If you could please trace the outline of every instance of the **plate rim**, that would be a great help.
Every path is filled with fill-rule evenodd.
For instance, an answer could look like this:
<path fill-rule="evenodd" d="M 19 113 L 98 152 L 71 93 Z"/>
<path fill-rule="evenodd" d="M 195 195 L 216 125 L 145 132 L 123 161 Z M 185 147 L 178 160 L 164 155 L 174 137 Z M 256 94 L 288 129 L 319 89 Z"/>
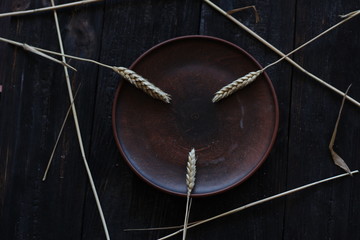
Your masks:
<path fill-rule="evenodd" d="M 268 83 L 272 97 L 273 97 L 275 114 L 274 129 L 270 143 L 267 148 L 265 152 L 260 160 L 246 176 L 240 180 L 228 186 L 215 191 L 204 193 L 196 193 L 190 195 L 193 197 L 201 197 L 217 195 L 227 191 L 239 185 L 244 182 L 254 174 L 260 167 L 265 161 L 269 155 L 275 143 L 277 137 L 279 126 L 279 107 L 276 92 L 272 83 L 267 73 L 263 72 L 264 77 Z M 120 91 L 125 81 L 125 80 L 120 77 L 120 81 L 119 83 L 114 97 L 112 109 L 112 126 L 113 134 L 117 147 L 120 152 L 123 159 L 135 174 L 139 177 L 145 182 L 149 185 L 166 193 L 177 196 L 186 197 L 186 193 L 181 193 L 174 191 L 168 189 L 155 184 L 144 176 L 133 166 L 123 150 L 118 137 L 116 126 L 116 118 L 115 116 L 117 103 Z M 189 39 L 201 39 L 212 40 L 220 42 L 224 44 L 229 45 L 235 48 L 251 59 L 259 69 L 263 68 L 257 60 L 246 51 L 237 45 L 226 40 L 212 36 L 204 35 L 186 35 L 169 39 L 159 43 L 147 50 L 143 53 L 130 65 L 129 69 L 133 69 L 140 61 L 154 50 L 172 42 L 184 40 Z"/>

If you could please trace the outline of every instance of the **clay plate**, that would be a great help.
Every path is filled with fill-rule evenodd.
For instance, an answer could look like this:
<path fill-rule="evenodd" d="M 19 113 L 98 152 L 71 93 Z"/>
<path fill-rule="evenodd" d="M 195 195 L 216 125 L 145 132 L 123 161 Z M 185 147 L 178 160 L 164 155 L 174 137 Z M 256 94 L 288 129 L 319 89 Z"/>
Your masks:
<path fill-rule="evenodd" d="M 197 196 L 210 195 L 224 191 L 246 180 L 263 162 L 269 153 L 275 139 L 278 127 L 278 106 L 276 96 L 271 82 L 266 74 L 262 74 L 254 83 L 224 100 L 214 104 L 211 100 L 215 92 L 228 83 L 252 71 L 260 69 L 260 65 L 247 53 L 237 46 L 221 39 L 204 36 L 187 36 L 166 41 L 152 48 L 137 59 L 130 68 L 146 78 L 172 96 L 171 105 L 152 98 L 126 82 L 121 81 L 114 101 L 113 112 L 113 124 L 115 139 L 124 158 L 132 169 L 144 180 L 157 188 L 176 195 L 185 195 L 186 191 L 185 176 L 188 151 L 194 146 L 198 157 L 196 183 L 193 194 Z"/>

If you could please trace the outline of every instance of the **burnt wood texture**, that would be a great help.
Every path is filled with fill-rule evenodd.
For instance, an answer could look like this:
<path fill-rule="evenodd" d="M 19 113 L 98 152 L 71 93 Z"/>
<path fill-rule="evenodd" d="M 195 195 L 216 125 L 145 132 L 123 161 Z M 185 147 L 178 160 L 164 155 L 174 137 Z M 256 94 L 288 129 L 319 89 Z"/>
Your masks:
<path fill-rule="evenodd" d="M 67 122 L 46 181 L 42 182 L 42 176 L 69 105 L 63 67 L 19 48 L 0 42 L 0 149 L 0 239 L 8 240 L 37 239 L 105 239 L 100 219 L 81 157 L 72 115 Z M 110 65 L 128 67 L 143 53 L 155 45 L 171 38 L 188 35 L 208 35 L 226 40 L 237 45 L 249 53 L 264 67 L 280 57 L 200 0 L 108 0 L 101 2 L 67 9 L 57 10 L 66 53 L 96 60 Z M 268 158 L 252 176 L 235 188 L 220 194 L 193 200 L 190 221 L 200 220 L 292 188 L 341 173 L 341 169 L 333 164 L 328 147 L 342 98 L 283 61 L 267 71 L 277 94 L 279 109 L 279 128 L 276 140 Z M 157 239 L 173 230 L 128 232 L 123 229 L 179 225 L 183 223 L 186 199 L 163 192 L 145 183 L 131 170 L 122 157 L 114 139 L 112 125 L 112 107 L 117 87 L 122 80 L 114 71 L 88 63 L 70 60 L 70 64 L 79 70 L 70 74 L 73 91 L 79 90 L 75 101 L 86 152 L 112 239 Z M 321 185 L 260 205 L 189 230 L 186 239 L 308 239 L 312 240 L 339 239 L 360 239 L 360 176 L 356 175 Z M 252 5 L 256 6 L 262 21 L 255 23 L 254 13 L 249 9 L 232 15 L 285 53 L 300 45 L 339 21 L 338 15 L 360 9 L 359 1 L 341 1 L 268 0 L 264 1 L 214 0 L 215 4 L 226 10 Z M 358 16 L 296 53 L 292 58 L 306 69 L 343 91 L 352 83 L 349 95 L 360 101 L 360 37 Z M 0 18 L 0 36 L 55 51 L 59 49 L 52 11 L 30 15 Z M 346 101 L 334 148 L 353 170 L 360 168 L 360 108 Z M 50 6 L 50 1 L 0 0 L 0 12 L 6 12 Z M 61 0 L 55 4 L 68 2 Z M 182 239 L 178 235 L 172 239 Z"/>

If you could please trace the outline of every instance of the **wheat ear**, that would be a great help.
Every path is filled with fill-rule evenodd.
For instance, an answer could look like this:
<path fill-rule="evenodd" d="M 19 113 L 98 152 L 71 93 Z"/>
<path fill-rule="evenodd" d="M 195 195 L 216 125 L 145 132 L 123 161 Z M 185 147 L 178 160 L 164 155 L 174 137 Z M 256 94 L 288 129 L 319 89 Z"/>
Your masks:
<path fill-rule="evenodd" d="M 190 195 L 195 185 L 196 166 L 196 162 L 195 149 L 193 148 L 189 153 L 187 165 L 186 183 L 187 187 L 188 195 Z"/>
<path fill-rule="evenodd" d="M 113 70 L 119 74 L 133 85 L 142 90 L 153 98 L 161 100 L 169 104 L 171 100 L 171 96 L 160 89 L 146 79 L 141 76 L 133 71 L 124 67 L 119 67 L 113 66 Z"/>
<path fill-rule="evenodd" d="M 227 97 L 237 91 L 243 88 L 254 81 L 262 72 L 263 74 L 263 70 L 257 70 L 259 71 L 251 72 L 242 77 L 237 79 L 231 83 L 225 86 L 215 93 L 215 95 L 213 99 L 212 100 L 214 103 L 217 102 L 222 99 Z"/>
<path fill-rule="evenodd" d="M 187 239 L 186 238 L 186 232 L 189 218 L 190 208 L 190 196 L 193 189 L 195 185 L 196 165 L 196 161 L 195 150 L 194 148 L 189 152 L 187 165 L 186 169 L 187 171 L 186 176 L 187 194 L 187 198 L 185 215 L 183 233 L 183 240 Z"/>

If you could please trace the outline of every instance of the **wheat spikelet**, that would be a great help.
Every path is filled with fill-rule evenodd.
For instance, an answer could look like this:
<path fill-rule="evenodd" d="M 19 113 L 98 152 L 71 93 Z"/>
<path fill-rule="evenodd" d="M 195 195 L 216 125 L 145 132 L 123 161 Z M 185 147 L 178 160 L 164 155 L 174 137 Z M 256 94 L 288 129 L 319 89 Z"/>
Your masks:
<path fill-rule="evenodd" d="M 196 166 L 196 160 L 195 151 L 193 148 L 189 153 L 187 165 L 186 171 L 187 170 L 186 178 L 186 182 L 187 188 L 188 193 L 191 193 L 195 185 Z"/>
<path fill-rule="evenodd" d="M 187 195 L 186 209 L 185 214 L 183 233 L 183 240 L 187 239 L 186 238 L 186 234 L 189 216 L 190 210 L 190 196 L 193 189 L 195 185 L 196 165 L 196 161 L 195 150 L 194 148 L 189 152 L 188 159 L 188 160 L 186 168 L 187 173 L 186 174 Z"/>
<path fill-rule="evenodd" d="M 222 99 L 229 96 L 238 90 L 239 90 L 245 87 L 256 79 L 263 71 L 264 70 L 257 70 L 259 71 L 251 72 L 240 78 L 225 86 L 215 93 L 215 95 L 213 99 L 212 100 L 214 103 L 217 102 Z"/>
<path fill-rule="evenodd" d="M 133 71 L 124 67 L 113 67 L 113 70 L 119 74 L 133 85 L 142 90 L 152 97 L 163 101 L 167 103 L 170 103 L 171 99 L 170 95 L 166 93 L 159 88 L 157 87 L 146 79 L 141 76 Z"/>

